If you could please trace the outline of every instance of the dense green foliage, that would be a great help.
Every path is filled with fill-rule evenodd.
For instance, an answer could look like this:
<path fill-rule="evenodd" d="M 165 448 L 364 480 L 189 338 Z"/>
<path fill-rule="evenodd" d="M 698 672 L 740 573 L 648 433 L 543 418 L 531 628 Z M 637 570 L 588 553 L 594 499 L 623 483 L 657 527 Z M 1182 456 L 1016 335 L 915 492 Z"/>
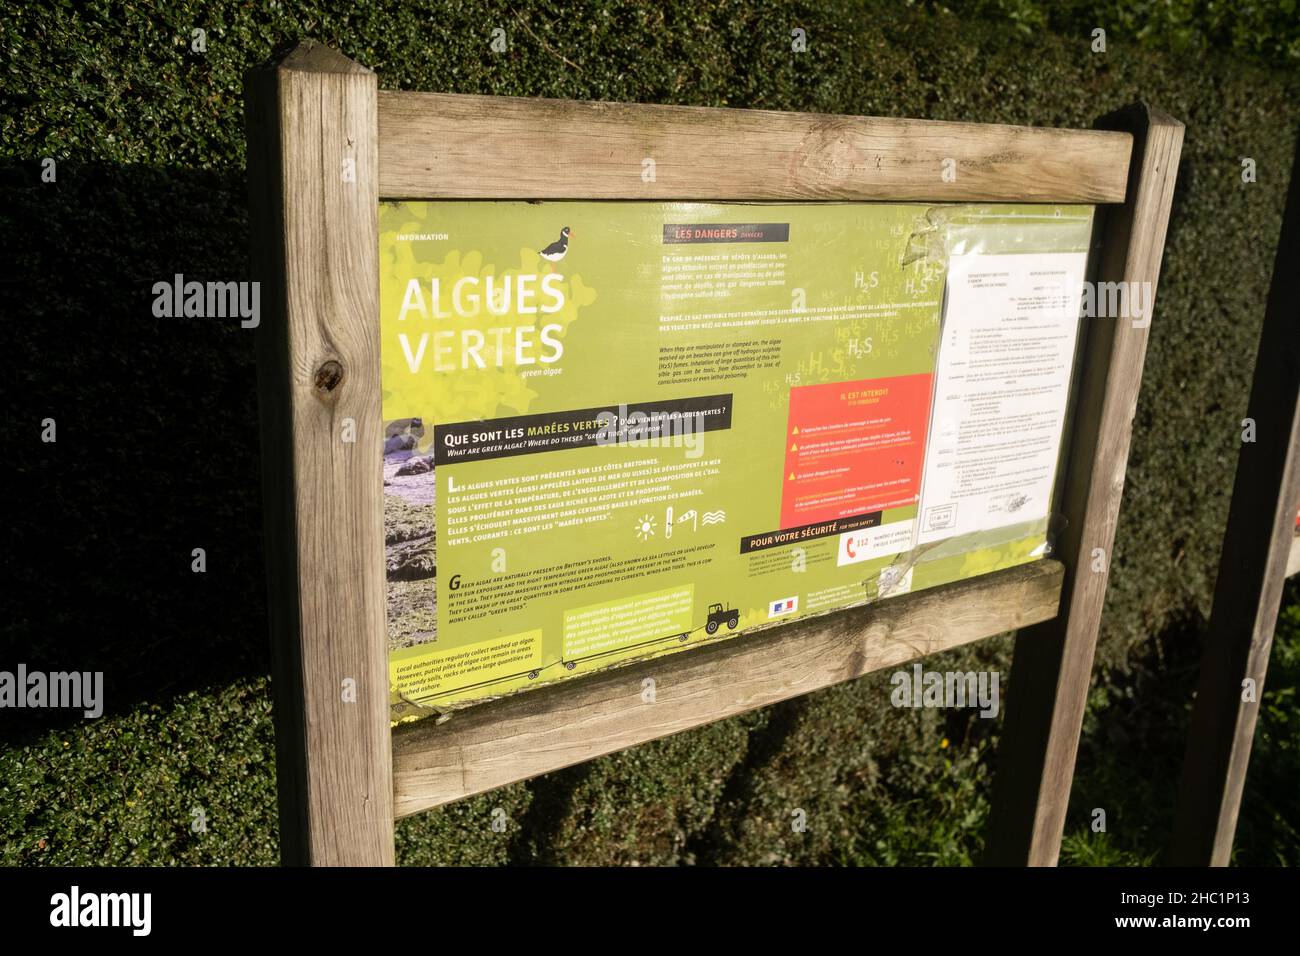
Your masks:
<path fill-rule="evenodd" d="M 96 722 L 6 724 L 0 751 L 0 861 L 10 863 L 275 862 L 274 782 L 266 652 L 252 333 L 220 320 L 154 319 L 151 283 L 172 277 L 234 279 L 248 273 L 241 74 L 288 40 L 311 35 L 377 70 L 384 87 L 1079 126 L 1142 97 L 1187 123 L 1187 136 L 1134 437 L 1094 691 L 1079 763 L 1064 858 L 1075 863 L 1137 862 L 1159 853 L 1214 574 L 1300 107 L 1293 24 L 1252 3 L 1230 18 L 1217 3 L 1103 3 L 1108 52 L 1092 54 L 1084 5 L 1002 2 L 931 4 L 704 2 L 647 6 L 630 2 L 278 4 L 217 2 L 10 4 L 0 22 L 1 251 L 10 268 L 0 290 L 12 398 L 0 424 L 15 486 L 1 513 L 17 561 L 8 579 L 2 665 L 106 670 L 109 714 Z M 889 707 L 888 675 L 881 674 L 423 815 L 398 826 L 399 855 L 405 863 L 966 863 L 978 857 L 998 721 Z M 1294 862 L 1300 848 L 1282 796 L 1296 789 L 1299 620 L 1287 612 L 1240 830 L 1243 859 Z M 935 659 L 934 668 L 1008 667 L 1011 643 L 1001 639 Z M 58 419 L 60 443 L 45 446 L 32 438 L 45 415 Z M 1086 826 L 1093 806 L 1108 808 L 1109 833 L 1097 837 Z M 190 574 L 190 551 L 207 548 L 209 572 Z M 808 52 L 790 53 L 791 27 L 807 30 Z M 489 52 L 493 28 L 507 30 L 508 53 Z M 41 158 L 58 160 L 57 183 L 41 182 Z M 1241 158 L 1257 161 L 1258 183 L 1241 183 Z M 192 29 L 206 30 L 206 51 L 191 49 Z M 795 809 L 807 812 L 807 833 L 790 827 Z M 207 832 L 193 832 L 194 809 L 202 808 Z M 1166 24 L 1186 26 L 1172 42 Z"/>
<path fill-rule="evenodd" d="M 1188 57 L 1194 57 L 1218 49 L 1294 68 L 1300 64 L 1300 7 L 1295 0 L 1247 0 L 1243 3 L 1220 0 L 926 0 L 930 8 L 954 12 L 963 17 L 1003 21 L 1027 36 L 1042 29 L 1065 35 L 1091 35 L 1094 29 Z"/>

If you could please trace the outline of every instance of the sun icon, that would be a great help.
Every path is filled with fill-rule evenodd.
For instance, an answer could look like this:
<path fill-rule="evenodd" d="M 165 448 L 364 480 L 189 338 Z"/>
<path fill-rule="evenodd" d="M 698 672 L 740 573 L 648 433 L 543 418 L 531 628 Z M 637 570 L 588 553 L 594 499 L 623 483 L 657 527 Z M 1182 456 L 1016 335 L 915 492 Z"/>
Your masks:
<path fill-rule="evenodd" d="M 655 527 L 656 523 L 654 518 L 647 514 L 641 517 L 637 522 L 635 526 L 635 532 L 638 539 L 643 541 L 647 540 L 655 535 Z"/>

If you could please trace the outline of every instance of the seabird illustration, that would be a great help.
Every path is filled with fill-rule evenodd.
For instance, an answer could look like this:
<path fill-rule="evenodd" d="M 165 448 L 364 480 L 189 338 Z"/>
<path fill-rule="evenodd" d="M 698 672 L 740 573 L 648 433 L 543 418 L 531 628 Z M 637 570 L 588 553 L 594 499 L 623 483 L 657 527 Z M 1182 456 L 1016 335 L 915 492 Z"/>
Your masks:
<path fill-rule="evenodd" d="M 571 233 L 570 228 L 566 226 L 561 229 L 560 238 L 540 251 L 540 256 L 550 262 L 557 263 L 564 259 L 568 248 L 568 243 Z"/>

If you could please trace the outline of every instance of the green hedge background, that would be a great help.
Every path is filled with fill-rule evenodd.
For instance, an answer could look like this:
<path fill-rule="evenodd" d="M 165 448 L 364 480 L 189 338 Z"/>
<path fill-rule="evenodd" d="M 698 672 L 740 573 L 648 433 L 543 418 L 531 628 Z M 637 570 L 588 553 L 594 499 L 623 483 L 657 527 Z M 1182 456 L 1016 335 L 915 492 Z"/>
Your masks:
<path fill-rule="evenodd" d="M 277 851 L 252 334 L 230 321 L 153 319 L 151 284 L 179 272 L 195 280 L 248 277 L 241 74 L 288 40 L 313 36 L 376 70 L 387 88 L 794 110 L 1081 127 L 1102 113 L 1144 98 L 1188 124 L 1137 419 L 1102 636 L 1062 858 L 1070 864 L 1142 863 L 1157 859 L 1168 830 L 1201 634 L 1208 611 L 1300 110 L 1300 25 L 1293 3 L 1120 2 L 778 3 L 460 3 L 9 3 L 0 20 L 1 252 L 10 267 L 0 289 L 10 389 L 1 425 L 15 486 L 0 510 L 12 537 L 1 667 L 105 669 L 109 714 L 93 722 L 7 711 L 0 746 L 0 864 L 275 864 Z M 966 864 L 979 857 L 999 721 L 891 707 L 884 673 L 427 813 L 398 825 L 399 861 L 406 863 Z M 1284 610 L 1239 835 L 1239 862 L 1300 861 L 1300 726 L 1293 697 L 1300 682 L 1300 610 Z M 934 659 L 935 669 L 1009 668 L 1011 640 L 1004 637 Z M 44 416 L 58 420 L 57 446 L 34 440 Z M 191 548 L 207 548 L 208 574 L 190 574 Z M 505 28 L 509 51 L 494 55 L 487 44 L 493 28 Z M 807 30 L 808 52 L 790 53 L 791 28 Z M 1108 833 L 1089 830 L 1092 808 L 1107 809 Z M 40 181 L 41 158 L 57 159 L 57 182 Z M 1257 161 L 1258 182 L 1242 184 L 1241 158 Z M 1107 52 L 1092 53 L 1092 28 L 1107 29 Z M 190 49 L 193 28 L 206 30 L 206 52 Z M 807 812 L 807 832 L 790 827 L 795 808 Z M 505 811 L 505 832 L 492 830 L 493 811 Z"/>

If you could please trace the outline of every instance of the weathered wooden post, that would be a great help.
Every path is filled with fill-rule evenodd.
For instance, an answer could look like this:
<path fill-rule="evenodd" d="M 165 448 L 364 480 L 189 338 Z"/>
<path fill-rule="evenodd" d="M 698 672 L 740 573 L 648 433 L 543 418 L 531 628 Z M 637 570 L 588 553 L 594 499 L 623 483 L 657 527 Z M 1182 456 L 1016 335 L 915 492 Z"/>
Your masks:
<path fill-rule="evenodd" d="M 377 79 L 372 72 L 323 45 L 306 41 L 246 78 L 254 270 L 265 291 L 266 314 L 257 332 L 273 664 L 282 857 L 286 863 L 356 865 L 393 863 L 393 817 L 386 661 L 380 446 L 377 217 L 378 201 Z"/>

